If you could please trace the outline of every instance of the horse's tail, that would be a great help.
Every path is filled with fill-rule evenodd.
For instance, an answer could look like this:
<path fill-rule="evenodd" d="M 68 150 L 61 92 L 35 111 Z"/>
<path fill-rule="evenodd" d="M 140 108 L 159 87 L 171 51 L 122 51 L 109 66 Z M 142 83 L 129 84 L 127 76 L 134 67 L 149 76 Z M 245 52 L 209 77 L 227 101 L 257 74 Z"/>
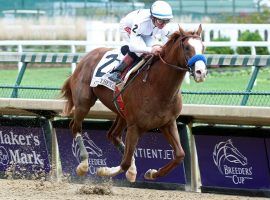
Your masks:
<path fill-rule="evenodd" d="M 72 96 L 72 91 L 70 85 L 71 75 L 64 83 L 64 84 L 61 90 L 62 97 L 67 100 L 64 107 L 62 112 L 61 115 L 64 116 L 69 116 L 74 105 L 74 104 Z"/>

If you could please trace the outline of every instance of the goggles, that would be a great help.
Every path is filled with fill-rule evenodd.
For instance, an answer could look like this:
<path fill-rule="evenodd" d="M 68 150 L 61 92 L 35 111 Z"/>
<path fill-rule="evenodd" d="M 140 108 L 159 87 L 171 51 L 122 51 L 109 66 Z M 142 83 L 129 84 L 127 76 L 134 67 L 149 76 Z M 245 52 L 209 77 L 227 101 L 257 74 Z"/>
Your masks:
<path fill-rule="evenodd" d="M 156 22 L 161 25 L 164 24 L 166 24 L 170 22 L 170 19 L 160 19 L 156 18 Z"/>

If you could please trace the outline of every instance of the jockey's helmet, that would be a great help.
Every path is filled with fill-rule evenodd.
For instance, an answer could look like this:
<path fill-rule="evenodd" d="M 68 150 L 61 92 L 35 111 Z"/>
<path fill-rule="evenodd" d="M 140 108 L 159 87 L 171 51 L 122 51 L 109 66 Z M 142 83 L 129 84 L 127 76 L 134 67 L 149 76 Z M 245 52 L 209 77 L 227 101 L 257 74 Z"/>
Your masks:
<path fill-rule="evenodd" d="M 150 9 L 151 15 L 152 17 L 163 20 L 168 20 L 168 21 L 173 18 L 172 9 L 170 5 L 167 2 L 159 0 L 157 1 L 155 1 L 152 5 Z"/>

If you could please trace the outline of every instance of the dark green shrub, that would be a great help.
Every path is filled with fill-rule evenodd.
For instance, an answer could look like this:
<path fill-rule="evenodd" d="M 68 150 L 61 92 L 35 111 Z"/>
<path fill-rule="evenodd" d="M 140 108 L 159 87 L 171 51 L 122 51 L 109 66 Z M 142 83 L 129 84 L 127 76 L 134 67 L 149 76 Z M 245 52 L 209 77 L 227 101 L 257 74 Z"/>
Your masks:
<path fill-rule="evenodd" d="M 206 52 L 204 53 L 209 54 L 234 54 L 234 50 L 229 47 L 206 47 Z M 223 38 L 220 38 L 212 40 L 213 41 L 230 41 L 230 39 L 225 37 L 221 37 Z"/>
<path fill-rule="evenodd" d="M 262 41 L 262 39 L 258 32 L 251 32 L 247 30 L 240 35 L 239 40 L 240 41 Z M 243 55 L 247 54 L 251 54 L 251 48 L 249 47 L 237 47 L 236 52 L 239 54 L 243 54 Z M 258 55 L 265 55 L 269 54 L 267 47 L 255 47 L 257 56 Z"/>

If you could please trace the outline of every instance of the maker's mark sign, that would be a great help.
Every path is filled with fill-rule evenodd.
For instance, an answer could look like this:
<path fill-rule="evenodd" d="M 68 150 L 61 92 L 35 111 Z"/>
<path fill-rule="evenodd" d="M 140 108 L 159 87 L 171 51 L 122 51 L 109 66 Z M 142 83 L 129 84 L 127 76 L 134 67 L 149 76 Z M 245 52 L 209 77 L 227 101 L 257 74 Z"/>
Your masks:
<path fill-rule="evenodd" d="M 50 166 L 49 162 L 47 149 L 43 131 L 41 127 L 34 128 L 24 127 L 18 127 L 0 126 L 0 170 L 3 171 L 7 170 L 9 167 L 13 166 L 15 170 L 21 172 L 30 174 L 39 171 L 50 172 Z"/>

